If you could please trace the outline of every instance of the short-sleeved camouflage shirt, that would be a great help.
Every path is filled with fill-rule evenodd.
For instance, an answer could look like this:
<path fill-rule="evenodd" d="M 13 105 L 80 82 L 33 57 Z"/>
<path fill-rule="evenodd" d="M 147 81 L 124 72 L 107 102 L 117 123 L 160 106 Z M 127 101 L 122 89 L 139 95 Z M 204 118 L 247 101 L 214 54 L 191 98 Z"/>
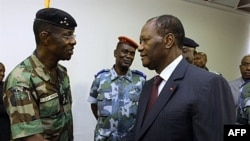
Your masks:
<path fill-rule="evenodd" d="M 95 141 L 117 141 L 128 133 L 133 127 L 135 121 L 138 103 L 139 98 L 141 91 L 146 79 L 146 77 L 143 73 L 136 70 L 129 70 L 126 75 L 122 76 L 118 76 L 113 67 L 112 69 L 106 69 L 101 71 L 96 75 L 91 87 L 90 95 L 88 101 L 91 103 L 96 103 L 98 108 L 98 117 L 97 124 L 95 130 Z"/>
<path fill-rule="evenodd" d="M 37 58 L 35 55 L 32 55 L 26 59 L 13 69 L 6 79 L 4 89 L 4 94 L 3 98 L 6 109 L 10 117 L 11 125 L 12 139 L 18 141 L 20 138 L 36 134 L 41 134 L 45 138 L 51 141 L 73 141 L 73 122 L 71 106 L 72 106 L 72 101 L 69 78 L 65 68 L 59 64 L 57 66 L 57 71 L 58 79 L 56 82 L 51 79 L 49 72 L 44 66 Z"/>

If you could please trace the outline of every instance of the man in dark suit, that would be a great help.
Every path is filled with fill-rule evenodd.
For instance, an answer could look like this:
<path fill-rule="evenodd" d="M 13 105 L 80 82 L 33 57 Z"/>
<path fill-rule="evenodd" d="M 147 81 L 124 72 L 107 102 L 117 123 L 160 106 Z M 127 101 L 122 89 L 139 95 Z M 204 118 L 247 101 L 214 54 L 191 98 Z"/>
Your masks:
<path fill-rule="evenodd" d="M 154 78 L 147 81 L 144 86 L 140 97 L 137 114 L 136 122 L 134 126 L 133 133 L 125 140 L 146 141 L 223 141 L 223 126 L 226 124 L 234 124 L 236 120 L 235 117 L 235 111 L 233 99 L 230 88 L 227 82 L 223 77 L 196 67 L 187 62 L 182 55 L 183 40 L 185 36 L 183 25 L 179 19 L 171 15 L 162 15 L 148 20 L 141 30 L 140 39 L 140 45 L 138 48 L 141 58 L 143 66 L 151 70 L 155 70 L 163 80 L 161 82 L 158 87 L 158 97 L 147 115 L 146 114 L 147 104 L 150 98 Z"/>

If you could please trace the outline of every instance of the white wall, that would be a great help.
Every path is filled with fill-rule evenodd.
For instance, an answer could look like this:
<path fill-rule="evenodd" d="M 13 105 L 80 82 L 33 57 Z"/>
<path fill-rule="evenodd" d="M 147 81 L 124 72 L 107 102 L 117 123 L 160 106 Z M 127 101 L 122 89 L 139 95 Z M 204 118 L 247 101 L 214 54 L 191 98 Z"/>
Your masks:
<path fill-rule="evenodd" d="M 200 45 L 197 51 L 203 51 L 207 53 L 208 57 L 208 67 L 212 70 L 220 72 L 228 80 L 232 80 L 240 75 L 238 66 L 241 58 L 244 54 L 249 53 L 250 21 L 249 16 L 242 15 L 186 2 L 182 0 L 86 0 L 51 0 L 50 6 L 60 8 L 69 12 L 75 17 L 78 23 L 76 30 L 78 44 L 76 45 L 72 59 L 70 61 L 62 62 L 68 69 L 71 80 L 74 104 L 73 104 L 75 136 L 75 141 L 89 140 L 93 140 L 93 132 L 95 124 L 95 119 L 91 112 L 89 104 L 86 101 L 93 78 L 95 73 L 104 68 L 110 68 L 114 62 L 113 51 L 117 42 L 117 36 L 122 35 L 128 36 L 138 41 L 141 28 L 147 19 L 163 14 L 172 14 L 180 18 L 186 30 L 186 35 L 196 40 Z M 6 65 L 6 74 L 8 74 L 15 65 L 32 53 L 35 47 L 35 43 L 32 28 L 33 21 L 37 10 L 43 7 L 43 0 L 0 0 L 0 61 Z M 155 72 L 142 67 L 138 52 L 131 68 L 141 70 L 147 74 L 149 79 Z"/>

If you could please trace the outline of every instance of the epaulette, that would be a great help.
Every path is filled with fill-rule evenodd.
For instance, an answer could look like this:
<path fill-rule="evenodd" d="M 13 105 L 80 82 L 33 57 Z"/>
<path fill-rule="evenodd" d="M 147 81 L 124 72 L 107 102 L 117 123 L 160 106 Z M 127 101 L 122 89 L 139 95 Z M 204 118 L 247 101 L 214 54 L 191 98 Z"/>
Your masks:
<path fill-rule="evenodd" d="M 132 74 L 133 73 L 137 74 L 145 78 L 146 80 L 146 76 L 143 72 L 136 70 L 132 70 Z"/>
<path fill-rule="evenodd" d="M 105 72 L 109 72 L 111 70 L 109 69 L 104 69 L 100 71 L 96 74 L 95 73 L 95 77 L 96 77 L 101 74 Z"/>

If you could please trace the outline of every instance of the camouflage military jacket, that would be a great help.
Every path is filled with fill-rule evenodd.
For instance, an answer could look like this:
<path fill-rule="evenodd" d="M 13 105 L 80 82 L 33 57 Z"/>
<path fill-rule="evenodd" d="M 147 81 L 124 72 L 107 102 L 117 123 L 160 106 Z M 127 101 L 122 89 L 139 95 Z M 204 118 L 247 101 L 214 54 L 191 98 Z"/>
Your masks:
<path fill-rule="evenodd" d="M 11 121 L 11 126 L 12 138 L 18 141 L 20 138 L 36 134 L 41 134 L 47 139 L 51 141 L 73 141 L 73 124 L 72 113 L 71 109 L 72 101 L 69 78 L 66 71 L 66 68 L 58 64 L 57 68 L 58 82 L 52 82 L 50 77 L 49 72 L 44 66 L 37 58 L 36 56 L 32 55 L 16 66 L 14 69 L 8 76 L 5 82 L 4 91 L 4 102 Z"/>
<path fill-rule="evenodd" d="M 95 132 L 95 141 L 117 141 L 128 133 L 133 127 L 135 120 L 137 109 L 139 97 L 144 83 L 146 78 L 144 74 L 138 71 L 134 70 L 129 70 L 126 75 L 122 76 L 118 76 L 113 67 L 111 70 L 107 69 L 108 70 L 103 70 L 96 75 L 91 87 L 90 97 L 93 99 L 88 101 L 91 103 L 97 103 L 98 109 L 98 118 L 96 127 Z"/>

